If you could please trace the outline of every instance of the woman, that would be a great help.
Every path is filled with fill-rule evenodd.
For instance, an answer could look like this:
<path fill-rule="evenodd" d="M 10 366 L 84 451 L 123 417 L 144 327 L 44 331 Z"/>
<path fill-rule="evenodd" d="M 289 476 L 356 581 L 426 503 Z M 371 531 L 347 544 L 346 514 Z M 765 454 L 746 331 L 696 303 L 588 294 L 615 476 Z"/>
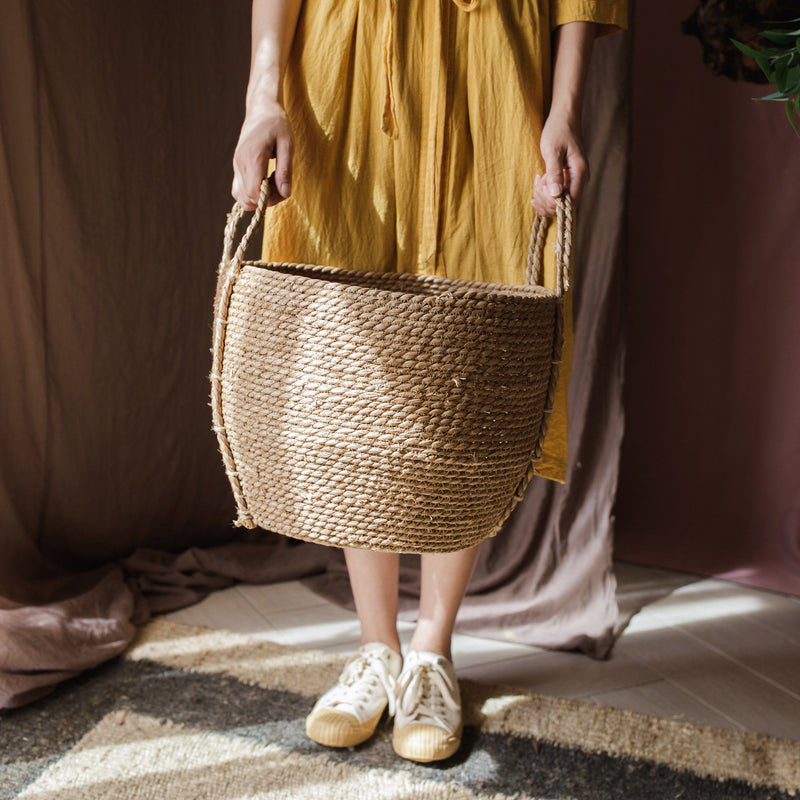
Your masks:
<path fill-rule="evenodd" d="M 265 260 L 328 264 L 381 271 L 407 271 L 507 284 L 524 284 L 525 254 L 533 214 L 528 198 L 538 213 L 551 216 L 564 188 L 577 203 L 589 173 L 581 141 L 581 105 L 593 39 L 625 25 L 625 0 L 304 0 L 253 0 L 251 66 L 244 123 L 234 157 L 233 197 L 246 208 L 254 209 L 270 157 L 276 159 L 262 254 Z M 399 555 L 345 548 L 347 566 L 361 628 L 361 647 L 346 665 L 336 685 L 319 699 L 306 721 L 307 735 L 322 744 L 339 748 L 359 744 L 372 735 L 386 707 L 395 716 L 393 742 L 397 754 L 422 763 L 447 758 L 459 748 L 462 727 L 460 697 L 450 649 L 455 618 L 480 550 L 477 546 L 457 553 L 421 555 L 421 609 L 404 661 L 396 628 Z M 571 337 L 569 325 L 559 393 L 538 475 L 563 482 L 566 472 L 566 395 Z"/>

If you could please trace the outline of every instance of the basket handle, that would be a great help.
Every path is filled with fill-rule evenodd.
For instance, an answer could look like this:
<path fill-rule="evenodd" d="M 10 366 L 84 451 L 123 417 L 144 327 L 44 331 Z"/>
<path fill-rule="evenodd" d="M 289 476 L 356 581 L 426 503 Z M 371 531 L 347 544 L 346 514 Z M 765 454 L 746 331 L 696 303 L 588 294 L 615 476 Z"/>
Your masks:
<path fill-rule="evenodd" d="M 270 195 L 269 177 L 265 177 L 262 182 L 258 202 L 248 226 L 238 246 L 234 253 L 234 238 L 238 227 L 247 210 L 236 200 L 231 211 L 228 215 L 224 234 L 223 257 L 223 263 L 233 265 L 237 272 L 243 262 L 245 253 L 252 237 L 263 220 L 265 211 Z"/>
<path fill-rule="evenodd" d="M 262 183 L 257 207 L 246 231 L 234 253 L 234 237 L 239 223 L 246 211 L 237 201 L 228 215 L 225 228 L 222 260 L 219 267 L 216 302 L 213 325 L 212 368 L 210 375 L 211 387 L 212 427 L 217 436 L 219 448 L 237 506 L 236 526 L 254 529 L 256 525 L 246 501 L 230 444 L 224 419 L 222 404 L 222 383 L 223 363 L 229 308 L 235 282 L 240 272 L 246 250 L 253 234 L 263 220 L 264 212 L 269 196 L 269 184 L 266 177 Z"/>
<path fill-rule="evenodd" d="M 556 200 L 557 237 L 556 242 L 556 294 L 560 297 L 569 289 L 569 267 L 574 236 L 574 215 L 573 204 L 570 194 L 565 191 Z M 550 218 L 542 216 L 537 211 L 533 223 L 529 248 L 526 273 L 526 285 L 542 285 L 545 241 Z"/>
<path fill-rule="evenodd" d="M 252 237 L 262 222 L 270 194 L 269 180 L 266 176 L 262 182 L 258 203 L 249 224 L 237 248 L 233 250 L 235 233 L 245 213 L 243 206 L 237 200 L 228 216 L 224 236 L 223 263 L 231 265 L 237 274 L 243 262 L 245 253 Z M 560 297 L 569 289 L 569 267 L 574 237 L 574 215 L 573 204 L 570 194 L 565 191 L 556 200 L 556 215 L 557 225 L 556 254 L 557 264 L 555 293 Z M 526 273 L 526 285 L 542 285 L 545 241 L 550 219 L 537 213 L 534 218 L 529 246 Z"/>

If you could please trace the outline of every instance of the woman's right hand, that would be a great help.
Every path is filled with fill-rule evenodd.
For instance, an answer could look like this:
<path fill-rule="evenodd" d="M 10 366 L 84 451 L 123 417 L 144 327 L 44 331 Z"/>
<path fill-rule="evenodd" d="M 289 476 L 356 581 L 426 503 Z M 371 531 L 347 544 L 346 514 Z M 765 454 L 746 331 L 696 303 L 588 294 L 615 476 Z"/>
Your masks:
<path fill-rule="evenodd" d="M 231 195 L 247 210 L 254 210 L 259 199 L 261 185 L 271 158 L 276 158 L 275 172 L 270 176 L 270 196 L 268 205 L 274 205 L 289 197 L 291 192 L 292 160 L 294 145 L 290 126 L 283 107 L 278 102 L 263 102 L 249 109 L 242 127 L 233 158 L 234 176 Z"/>

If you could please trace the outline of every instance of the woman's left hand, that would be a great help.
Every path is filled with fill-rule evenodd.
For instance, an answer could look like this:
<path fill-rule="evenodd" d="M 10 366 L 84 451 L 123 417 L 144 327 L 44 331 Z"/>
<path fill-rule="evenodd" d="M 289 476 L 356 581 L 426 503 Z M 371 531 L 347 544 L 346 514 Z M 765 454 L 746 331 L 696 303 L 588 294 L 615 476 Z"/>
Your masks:
<path fill-rule="evenodd" d="M 580 132 L 580 120 L 567 114 L 551 112 L 545 123 L 540 142 L 540 149 L 545 163 L 546 175 L 535 175 L 532 204 L 539 214 L 545 216 L 553 216 L 556 211 L 555 199 L 561 194 L 563 189 L 567 189 L 577 206 L 583 189 L 589 178 L 589 168 L 585 155 Z"/>

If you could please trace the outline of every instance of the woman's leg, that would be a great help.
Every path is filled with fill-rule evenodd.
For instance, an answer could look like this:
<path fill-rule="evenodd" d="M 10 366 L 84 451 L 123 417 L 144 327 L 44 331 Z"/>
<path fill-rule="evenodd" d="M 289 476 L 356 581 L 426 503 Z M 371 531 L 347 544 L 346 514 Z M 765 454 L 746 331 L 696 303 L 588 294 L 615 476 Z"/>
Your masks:
<path fill-rule="evenodd" d="M 345 548 L 345 556 L 352 589 L 361 626 L 361 647 L 347 660 L 336 684 L 320 697 L 306 720 L 306 734 L 320 744 L 335 747 L 350 747 L 361 743 L 372 735 L 387 705 L 393 713 L 396 681 L 403 666 L 396 623 L 398 599 L 398 578 L 399 558 L 397 554 Z"/>
<path fill-rule="evenodd" d="M 479 544 L 469 549 L 447 554 L 423 554 L 421 564 L 421 588 L 419 616 L 403 669 L 398 679 L 396 716 L 393 734 L 393 746 L 398 755 L 414 761 L 427 762 L 449 758 L 460 746 L 462 731 L 461 700 L 457 677 L 451 661 L 451 638 L 457 612 L 476 562 L 480 548 Z"/>
<path fill-rule="evenodd" d="M 398 586 L 399 554 L 349 548 L 344 548 L 345 557 L 357 612 L 361 625 L 361 645 L 373 642 L 382 642 L 399 653 L 401 648 L 397 630 Z"/>
<path fill-rule="evenodd" d="M 451 659 L 451 639 L 456 616 L 481 549 L 479 544 L 468 549 L 450 553 L 426 553 L 421 556 L 421 586 L 419 618 L 408 649 L 433 652 Z"/>

